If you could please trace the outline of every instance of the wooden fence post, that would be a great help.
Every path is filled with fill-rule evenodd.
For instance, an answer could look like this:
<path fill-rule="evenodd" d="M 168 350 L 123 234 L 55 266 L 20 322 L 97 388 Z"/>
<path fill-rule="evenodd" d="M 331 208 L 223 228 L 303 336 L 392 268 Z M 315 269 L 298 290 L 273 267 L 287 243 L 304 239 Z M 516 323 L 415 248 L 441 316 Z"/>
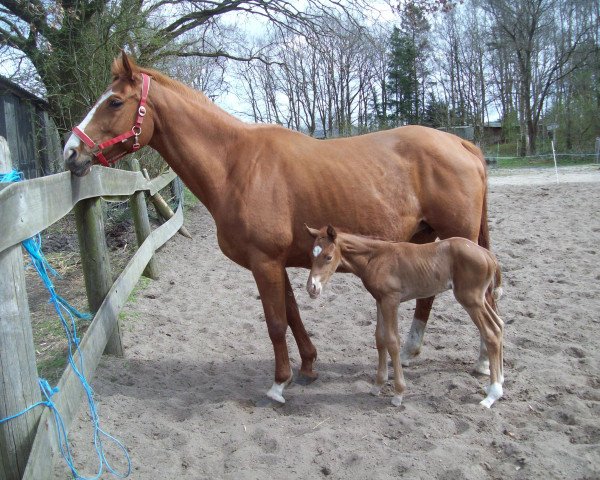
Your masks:
<path fill-rule="evenodd" d="M 0 252 L 0 418 L 5 418 L 19 412 L 41 400 L 28 301 L 26 291 L 23 256 L 20 243 Z M 0 479 L 17 480 L 21 478 L 25 468 L 37 427 L 42 408 L 35 408 L 28 413 L 0 425 Z M 6 140 L 0 136 L 0 173 L 11 171 L 11 159 Z"/>
<path fill-rule="evenodd" d="M 78 234 L 81 259 L 89 308 L 91 312 L 96 313 L 113 283 L 112 273 L 106 240 L 104 224 L 100 198 L 93 198 L 79 201 L 74 209 Z M 104 353 L 119 356 L 123 355 L 120 326 L 117 318 L 114 330 L 106 346 Z"/>
<path fill-rule="evenodd" d="M 144 191 L 139 191 L 130 196 L 129 205 L 133 218 L 138 246 L 141 246 L 145 239 L 150 235 L 151 231 Z M 158 279 L 159 273 L 157 262 L 153 255 L 144 270 L 143 275 L 154 280 Z M 126 163 L 129 170 L 135 172 L 140 171 L 140 166 L 139 161 L 135 158 L 129 158 Z"/>

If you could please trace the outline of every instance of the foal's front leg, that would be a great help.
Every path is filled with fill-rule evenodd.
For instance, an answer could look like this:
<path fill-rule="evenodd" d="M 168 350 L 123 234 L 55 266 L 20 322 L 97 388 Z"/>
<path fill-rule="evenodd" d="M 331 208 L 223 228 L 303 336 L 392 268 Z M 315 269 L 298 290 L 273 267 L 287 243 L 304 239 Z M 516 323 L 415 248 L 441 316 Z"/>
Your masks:
<path fill-rule="evenodd" d="M 398 321 L 397 321 L 399 301 L 393 297 L 387 297 L 381 300 L 381 309 L 384 322 L 385 334 L 385 344 L 391 358 L 394 371 L 394 385 L 395 393 L 391 403 L 395 406 L 400 406 L 403 398 L 403 393 L 406 387 L 402 367 L 400 360 L 400 345 L 398 331 Z"/>
<path fill-rule="evenodd" d="M 380 303 L 377 300 L 377 322 L 375 335 L 376 345 L 378 352 L 378 366 L 375 384 L 371 390 L 371 394 L 377 396 L 381 393 L 381 388 L 388 379 L 387 353 L 385 333 L 385 326 Z"/>

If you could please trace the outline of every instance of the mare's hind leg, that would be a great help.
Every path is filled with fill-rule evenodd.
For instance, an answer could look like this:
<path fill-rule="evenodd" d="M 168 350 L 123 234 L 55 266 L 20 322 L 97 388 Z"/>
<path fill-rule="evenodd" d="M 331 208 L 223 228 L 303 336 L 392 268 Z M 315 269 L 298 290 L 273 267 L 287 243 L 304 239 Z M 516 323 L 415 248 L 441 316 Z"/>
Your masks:
<path fill-rule="evenodd" d="M 269 335 L 273 345 L 275 360 L 275 377 L 273 385 L 267 393 L 268 397 L 280 403 L 286 403 L 283 394 L 284 389 L 292 378 L 292 372 L 290 367 L 286 337 L 287 326 L 285 296 L 285 270 L 283 266 L 267 258 L 254 261 L 251 269 L 257 285 L 264 311 Z"/>
<path fill-rule="evenodd" d="M 401 362 L 403 366 L 409 366 L 411 360 L 420 354 L 423 343 L 425 329 L 429 318 L 435 296 L 418 300 L 417 298 L 415 311 L 410 329 L 403 347 L 400 354 Z M 419 244 L 434 242 L 438 234 L 430 230 L 426 230 L 418 233 L 411 238 L 411 242 Z"/>
<path fill-rule="evenodd" d="M 371 394 L 377 396 L 380 394 L 381 388 L 388 379 L 387 355 L 385 326 L 380 303 L 377 301 L 377 323 L 375 335 L 377 349 L 378 351 L 378 366 L 375 384 L 371 390 Z"/>
<path fill-rule="evenodd" d="M 313 369 L 313 364 L 317 357 L 317 352 L 308 335 L 301 319 L 298 307 L 293 290 L 291 286 L 287 272 L 285 272 L 285 304 L 287 321 L 291 329 L 299 350 L 302 363 L 296 383 L 305 384 L 311 383 L 319 376 Z"/>

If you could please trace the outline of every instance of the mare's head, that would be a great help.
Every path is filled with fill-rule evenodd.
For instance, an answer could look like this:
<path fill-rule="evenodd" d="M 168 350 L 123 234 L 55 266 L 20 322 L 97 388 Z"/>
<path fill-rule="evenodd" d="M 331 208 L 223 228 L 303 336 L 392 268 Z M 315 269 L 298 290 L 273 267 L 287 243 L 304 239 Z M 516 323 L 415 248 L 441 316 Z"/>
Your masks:
<path fill-rule="evenodd" d="M 113 63 L 112 69 L 113 81 L 79 125 L 73 129 L 73 133 L 66 144 L 63 153 L 66 167 L 77 176 L 85 176 L 95 162 L 107 166 L 126 154 L 137 150 L 150 141 L 154 128 L 152 113 L 145 105 L 151 78 L 142 72 L 123 52 Z"/>
<path fill-rule="evenodd" d="M 311 298 L 317 298 L 326 284 L 337 269 L 341 262 L 342 258 L 341 252 L 337 238 L 337 233 L 333 226 L 329 225 L 318 230 L 309 227 L 305 225 L 306 229 L 315 240 L 313 246 L 311 254 L 311 269 L 306 288 Z"/>

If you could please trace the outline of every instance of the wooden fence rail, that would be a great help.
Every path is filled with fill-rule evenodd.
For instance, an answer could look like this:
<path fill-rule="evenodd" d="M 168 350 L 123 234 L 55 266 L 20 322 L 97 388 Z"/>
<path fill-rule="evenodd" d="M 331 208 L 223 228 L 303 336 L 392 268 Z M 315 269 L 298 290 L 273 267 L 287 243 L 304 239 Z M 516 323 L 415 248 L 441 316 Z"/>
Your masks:
<path fill-rule="evenodd" d="M 23 261 L 19 243 L 45 229 L 67 214 L 74 208 L 79 209 L 87 202 L 96 202 L 101 197 L 135 196 L 135 223 L 142 233 L 138 235 L 138 250 L 120 275 L 92 310 L 97 310 L 93 319 L 80 344 L 80 349 L 85 359 L 85 374 L 88 380 L 92 378 L 101 356 L 118 325 L 118 314 L 156 251 L 184 225 L 181 205 L 171 219 L 150 233 L 145 203 L 138 193 L 146 191 L 153 195 L 176 178 L 172 171 L 149 181 L 139 172 L 93 167 L 88 176 L 80 178 L 64 173 L 12 184 L 0 184 L 0 314 L 0 418 L 18 412 L 40 399 L 28 306 L 22 273 Z M 39 480 L 52 477 L 52 464 L 60 454 L 53 415 L 49 409 L 40 407 L 31 413 L 0 425 L 0 478 L 10 480 L 24 479 Z M 81 402 L 83 390 L 75 373 L 68 366 L 58 383 L 59 392 L 54 395 L 53 401 L 62 416 L 67 432 Z M 93 234 L 89 229 L 80 227 L 80 249 L 87 248 L 106 248 L 104 235 Z M 3 142 L 0 136 L 0 174 L 8 167 L 2 163 Z M 84 276 L 95 275 L 89 271 L 84 270 Z M 17 278 L 15 270 L 21 270 L 21 277 Z M 88 252 L 81 250 L 82 260 Z M 88 214 L 84 210 L 77 218 Z M 154 265 L 152 275 L 156 276 L 156 269 Z M 73 357 L 78 361 L 78 353 Z"/>

